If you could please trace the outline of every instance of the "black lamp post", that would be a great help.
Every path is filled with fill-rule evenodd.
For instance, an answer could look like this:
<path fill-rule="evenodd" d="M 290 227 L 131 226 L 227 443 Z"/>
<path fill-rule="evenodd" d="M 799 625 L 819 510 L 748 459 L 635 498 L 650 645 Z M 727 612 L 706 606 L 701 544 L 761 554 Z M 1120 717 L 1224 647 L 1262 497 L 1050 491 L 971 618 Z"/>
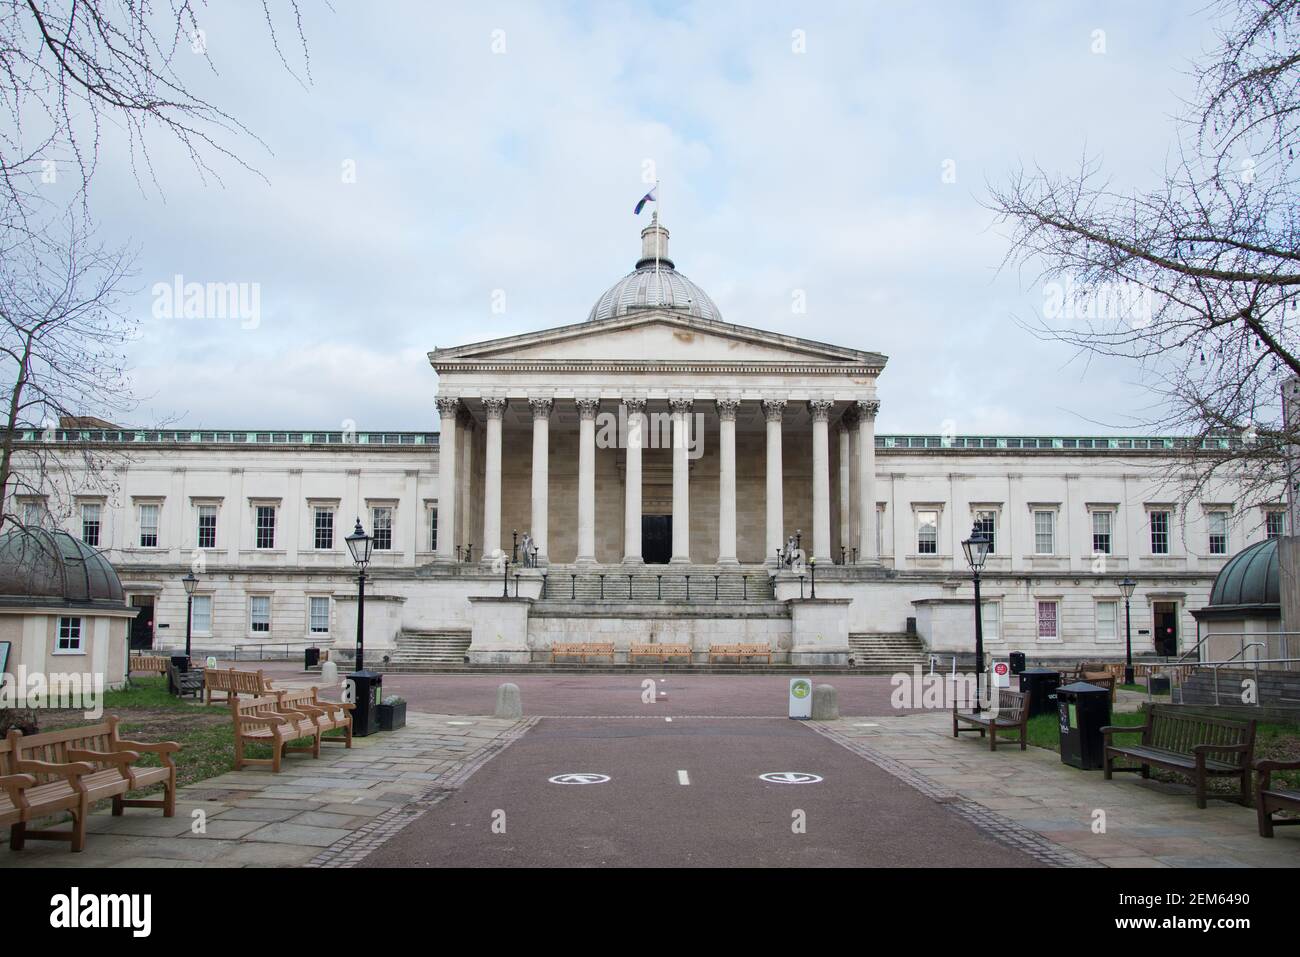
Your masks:
<path fill-rule="evenodd" d="M 358 611 L 356 645 L 356 670 L 360 672 L 365 670 L 364 659 L 364 608 L 366 569 L 371 559 L 373 540 L 364 530 L 358 517 L 353 533 L 344 538 L 352 558 L 358 569 Z"/>
<path fill-rule="evenodd" d="M 518 560 L 518 536 L 517 529 L 512 529 L 512 562 L 517 564 Z"/>
<path fill-rule="evenodd" d="M 191 658 L 192 610 L 192 599 L 199 581 L 191 569 L 182 580 L 187 596 L 187 611 L 186 634 L 185 655 L 187 660 Z"/>
<path fill-rule="evenodd" d="M 1126 615 L 1126 653 L 1125 684 L 1132 685 L 1134 681 L 1134 671 L 1132 659 L 1131 630 L 1131 617 L 1130 600 L 1138 583 L 1129 577 L 1126 577 L 1117 584 L 1124 598 Z"/>
<path fill-rule="evenodd" d="M 975 712 L 980 713 L 980 680 L 983 676 L 984 666 L 984 658 L 982 624 L 982 607 L 980 595 L 980 573 L 990 550 L 991 542 L 976 524 L 973 528 L 970 538 L 962 542 L 963 552 L 972 571 L 974 590 L 975 614 L 976 689 Z"/>
<path fill-rule="evenodd" d="M 808 563 L 810 574 L 811 591 L 810 596 L 811 600 L 816 598 L 815 583 L 816 557 L 814 556 L 809 558 Z"/>

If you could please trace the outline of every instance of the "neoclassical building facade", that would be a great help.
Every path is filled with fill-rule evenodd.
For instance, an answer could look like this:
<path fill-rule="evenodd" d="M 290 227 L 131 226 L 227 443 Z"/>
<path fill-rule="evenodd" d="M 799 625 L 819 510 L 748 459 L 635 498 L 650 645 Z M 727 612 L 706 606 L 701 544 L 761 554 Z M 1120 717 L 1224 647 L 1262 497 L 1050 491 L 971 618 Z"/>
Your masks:
<path fill-rule="evenodd" d="M 367 599 L 367 647 L 396 661 L 424 658 L 512 663 L 543 659 L 554 640 L 683 641 L 703 660 L 714 642 L 768 641 L 784 662 L 897 666 L 926 655 L 969 655 L 975 608 L 961 542 L 976 524 L 995 541 L 984 574 L 982 621 L 993 655 L 1019 650 L 1041 660 L 1122 655 L 1125 623 L 1118 581 L 1130 575 L 1140 583 L 1131 605 L 1136 652 L 1175 655 L 1195 642 L 1194 619 L 1224 561 L 1242 546 L 1282 534 L 1283 503 L 1246 507 L 1226 483 L 1189 501 L 1171 480 L 1171 461 L 1189 450 L 1178 438 L 877 435 L 889 412 L 877 387 L 887 359 L 877 353 L 726 323 L 708 295 L 674 267 L 666 229 L 652 221 L 633 271 L 602 293 L 585 322 L 431 351 L 440 428 L 427 434 L 74 428 L 24 437 L 33 462 L 90 445 L 101 452 L 105 474 L 80 473 L 75 464 L 49 477 L 50 493 L 22 496 L 9 510 L 60 525 L 110 557 L 139 616 L 134 641 L 172 648 L 183 642 L 186 611 L 180 576 L 198 568 L 194 640 L 197 647 L 326 645 L 346 656 L 355 635 L 355 575 L 342 540 L 358 518 L 376 540 Z"/>

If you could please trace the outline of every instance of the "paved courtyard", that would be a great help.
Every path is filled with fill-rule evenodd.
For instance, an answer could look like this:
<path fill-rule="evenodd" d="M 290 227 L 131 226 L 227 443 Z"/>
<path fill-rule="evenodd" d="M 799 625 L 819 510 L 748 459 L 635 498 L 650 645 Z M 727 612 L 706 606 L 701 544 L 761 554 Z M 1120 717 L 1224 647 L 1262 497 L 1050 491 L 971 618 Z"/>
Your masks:
<path fill-rule="evenodd" d="M 261 767 L 216 777 L 182 789 L 175 819 L 137 808 L 115 819 L 105 810 L 93 815 L 86 852 L 71 855 L 63 845 L 32 841 L 24 852 L 0 855 L 0 866 L 553 866 L 598 865 L 1239 867 L 1300 865 L 1300 829 L 1281 829 L 1272 841 L 1257 836 L 1254 811 L 1218 800 L 1198 811 L 1187 789 L 1126 776 L 1107 783 L 1100 773 L 1064 767 L 1056 753 L 1039 749 L 989 751 L 972 738 L 952 739 L 947 714 L 887 712 L 888 679 L 863 679 L 853 694 L 875 713 L 826 722 L 792 722 L 782 716 L 785 679 L 760 676 L 668 677 L 656 681 L 657 702 L 641 703 L 641 675 L 519 678 L 527 717 L 517 722 L 485 717 L 501 678 L 406 676 L 384 682 L 414 700 L 460 704 L 439 713 L 411 710 L 403 730 L 356 740 L 353 750 L 326 746 L 319 761 L 292 755 L 279 776 Z M 424 683 L 422 699 L 409 692 Z"/>

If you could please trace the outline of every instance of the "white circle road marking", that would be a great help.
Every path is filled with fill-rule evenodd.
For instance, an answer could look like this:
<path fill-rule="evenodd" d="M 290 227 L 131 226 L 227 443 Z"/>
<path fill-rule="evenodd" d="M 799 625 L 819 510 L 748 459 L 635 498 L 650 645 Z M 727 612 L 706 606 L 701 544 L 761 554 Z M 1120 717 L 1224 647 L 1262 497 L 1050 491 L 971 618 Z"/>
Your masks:
<path fill-rule="evenodd" d="M 582 785 L 607 783 L 611 780 L 610 776 L 602 774 L 585 772 L 573 772 L 557 775 L 548 779 L 551 784 L 578 784 Z"/>
<path fill-rule="evenodd" d="M 817 783 L 823 780 L 821 776 L 805 772 L 790 772 L 770 772 L 759 775 L 759 779 L 769 783 L 788 784 L 804 784 Z"/>

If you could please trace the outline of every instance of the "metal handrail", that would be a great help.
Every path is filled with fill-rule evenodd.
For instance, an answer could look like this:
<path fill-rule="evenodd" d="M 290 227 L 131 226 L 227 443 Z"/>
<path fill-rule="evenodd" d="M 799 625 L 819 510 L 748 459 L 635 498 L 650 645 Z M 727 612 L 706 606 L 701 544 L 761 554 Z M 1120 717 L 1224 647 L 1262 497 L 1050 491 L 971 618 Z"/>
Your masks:
<path fill-rule="evenodd" d="M 1239 651 L 1229 658 L 1222 662 L 1217 662 L 1212 665 L 1214 677 L 1214 698 L 1216 706 L 1220 705 L 1218 680 L 1220 667 L 1230 663 L 1245 653 L 1248 648 L 1253 647 L 1267 648 L 1263 642 L 1253 641 L 1255 642 L 1244 643 Z M 1253 659 L 1256 685 L 1258 685 L 1259 659 Z M 1255 704 L 1259 707 L 1259 697 L 1256 693 Z"/>

